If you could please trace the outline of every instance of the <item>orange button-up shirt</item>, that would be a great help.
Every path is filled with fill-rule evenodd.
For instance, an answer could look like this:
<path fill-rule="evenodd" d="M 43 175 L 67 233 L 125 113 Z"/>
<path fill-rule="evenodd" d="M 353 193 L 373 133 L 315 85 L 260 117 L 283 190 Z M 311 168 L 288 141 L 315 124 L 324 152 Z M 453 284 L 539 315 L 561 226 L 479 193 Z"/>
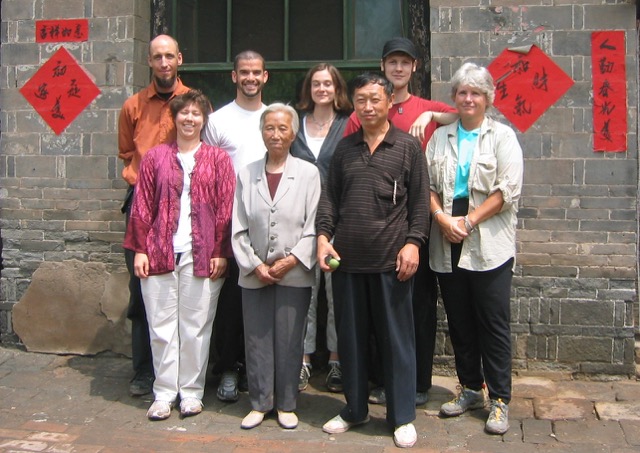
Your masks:
<path fill-rule="evenodd" d="M 120 113 L 118 127 L 118 142 L 119 156 L 124 162 L 122 173 L 122 178 L 132 186 L 136 183 L 140 162 L 145 153 L 153 147 L 159 144 L 172 142 L 176 140 L 176 133 L 175 124 L 169 108 L 169 103 L 175 96 L 188 92 L 189 88 L 182 84 L 181 80 L 177 78 L 177 86 L 169 99 L 165 100 L 158 95 L 153 82 L 137 93 L 129 97 L 125 102 Z"/>

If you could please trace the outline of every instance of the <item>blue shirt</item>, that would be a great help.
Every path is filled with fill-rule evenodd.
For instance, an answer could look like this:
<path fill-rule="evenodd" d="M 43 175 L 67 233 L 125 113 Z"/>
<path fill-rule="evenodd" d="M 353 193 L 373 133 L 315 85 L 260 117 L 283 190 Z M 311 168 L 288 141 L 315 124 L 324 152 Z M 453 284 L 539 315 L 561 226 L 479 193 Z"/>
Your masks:
<path fill-rule="evenodd" d="M 465 130 L 458 122 L 457 138 L 458 136 L 458 159 L 453 199 L 469 198 L 468 186 L 468 182 L 470 166 L 474 150 L 477 144 L 480 128 L 469 131 Z"/>

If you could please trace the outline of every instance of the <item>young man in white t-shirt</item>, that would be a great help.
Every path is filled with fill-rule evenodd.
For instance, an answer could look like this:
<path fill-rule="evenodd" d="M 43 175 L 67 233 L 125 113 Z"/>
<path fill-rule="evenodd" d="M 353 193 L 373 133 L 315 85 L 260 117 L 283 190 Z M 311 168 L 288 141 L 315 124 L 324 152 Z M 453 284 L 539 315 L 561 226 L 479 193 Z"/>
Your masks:
<path fill-rule="evenodd" d="M 235 57 L 231 78 L 236 85 L 236 99 L 210 115 L 207 126 L 203 133 L 203 141 L 223 149 L 231 156 L 236 173 L 246 165 L 262 158 L 266 151 L 259 126 L 260 116 L 266 107 L 262 102 L 262 90 L 268 79 L 264 58 L 257 52 L 249 50 L 242 52 Z M 217 391 L 217 397 L 223 401 L 238 401 L 238 383 L 244 372 L 244 343 L 241 292 L 238 282 L 238 267 L 234 259 L 229 259 L 229 273 L 219 298 L 214 330 L 215 336 L 212 347 L 216 352 L 217 360 L 213 367 L 213 375 L 222 375 Z"/>

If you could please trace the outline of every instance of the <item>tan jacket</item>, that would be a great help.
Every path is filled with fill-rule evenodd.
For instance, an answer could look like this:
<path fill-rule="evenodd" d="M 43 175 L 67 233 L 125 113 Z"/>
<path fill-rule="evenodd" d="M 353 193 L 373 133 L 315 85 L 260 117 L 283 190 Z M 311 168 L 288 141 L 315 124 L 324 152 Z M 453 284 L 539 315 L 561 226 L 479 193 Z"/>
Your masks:
<path fill-rule="evenodd" d="M 515 236 L 519 198 L 521 194 L 523 175 L 523 154 L 515 133 L 511 128 L 492 119 L 486 118 L 482 123 L 477 145 L 472 157 L 469 178 L 469 213 L 485 201 L 487 197 L 498 190 L 502 192 L 504 204 L 500 212 L 477 225 L 475 230 L 464 240 L 458 267 L 473 271 L 485 271 L 497 268 L 516 255 Z M 438 194 L 441 200 L 444 212 L 451 215 L 458 157 L 458 139 L 457 135 L 458 121 L 446 126 L 440 127 L 429 142 L 426 152 L 430 183 L 430 190 Z M 452 272 L 451 257 L 451 244 L 444 237 L 437 222 L 432 222 L 429 245 L 430 259 L 430 267 L 436 272 L 447 273 Z"/>

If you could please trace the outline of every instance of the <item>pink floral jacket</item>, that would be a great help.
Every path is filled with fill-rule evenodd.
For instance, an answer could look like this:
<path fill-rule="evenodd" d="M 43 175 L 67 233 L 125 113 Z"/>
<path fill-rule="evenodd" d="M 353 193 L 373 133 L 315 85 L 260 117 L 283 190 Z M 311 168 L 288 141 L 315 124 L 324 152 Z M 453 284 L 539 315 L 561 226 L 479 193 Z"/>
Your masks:
<path fill-rule="evenodd" d="M 169 144 L 161 144 L 149 150 L 142 160 L 134 194 L 134 198 L 123 247 L 147 255 L 149 260 L 150 276 L 171 272 L 176 268 L 173 247 L 173 236 L 178 226 L 179 213 L 184 174 L 177 157 L 178 149 L 176 142 Z M 231 158 L 221 149 L 203 143 L 195 155 L 195 165 L 191 177 L 191 205 L 192 249 L 194 264 L 194 276 L 209 277 L 209 262 L 211 258 L 221 257 L 228 258 L 233 256 L 230 239 L 230 229 L 236 179 Z"/>

